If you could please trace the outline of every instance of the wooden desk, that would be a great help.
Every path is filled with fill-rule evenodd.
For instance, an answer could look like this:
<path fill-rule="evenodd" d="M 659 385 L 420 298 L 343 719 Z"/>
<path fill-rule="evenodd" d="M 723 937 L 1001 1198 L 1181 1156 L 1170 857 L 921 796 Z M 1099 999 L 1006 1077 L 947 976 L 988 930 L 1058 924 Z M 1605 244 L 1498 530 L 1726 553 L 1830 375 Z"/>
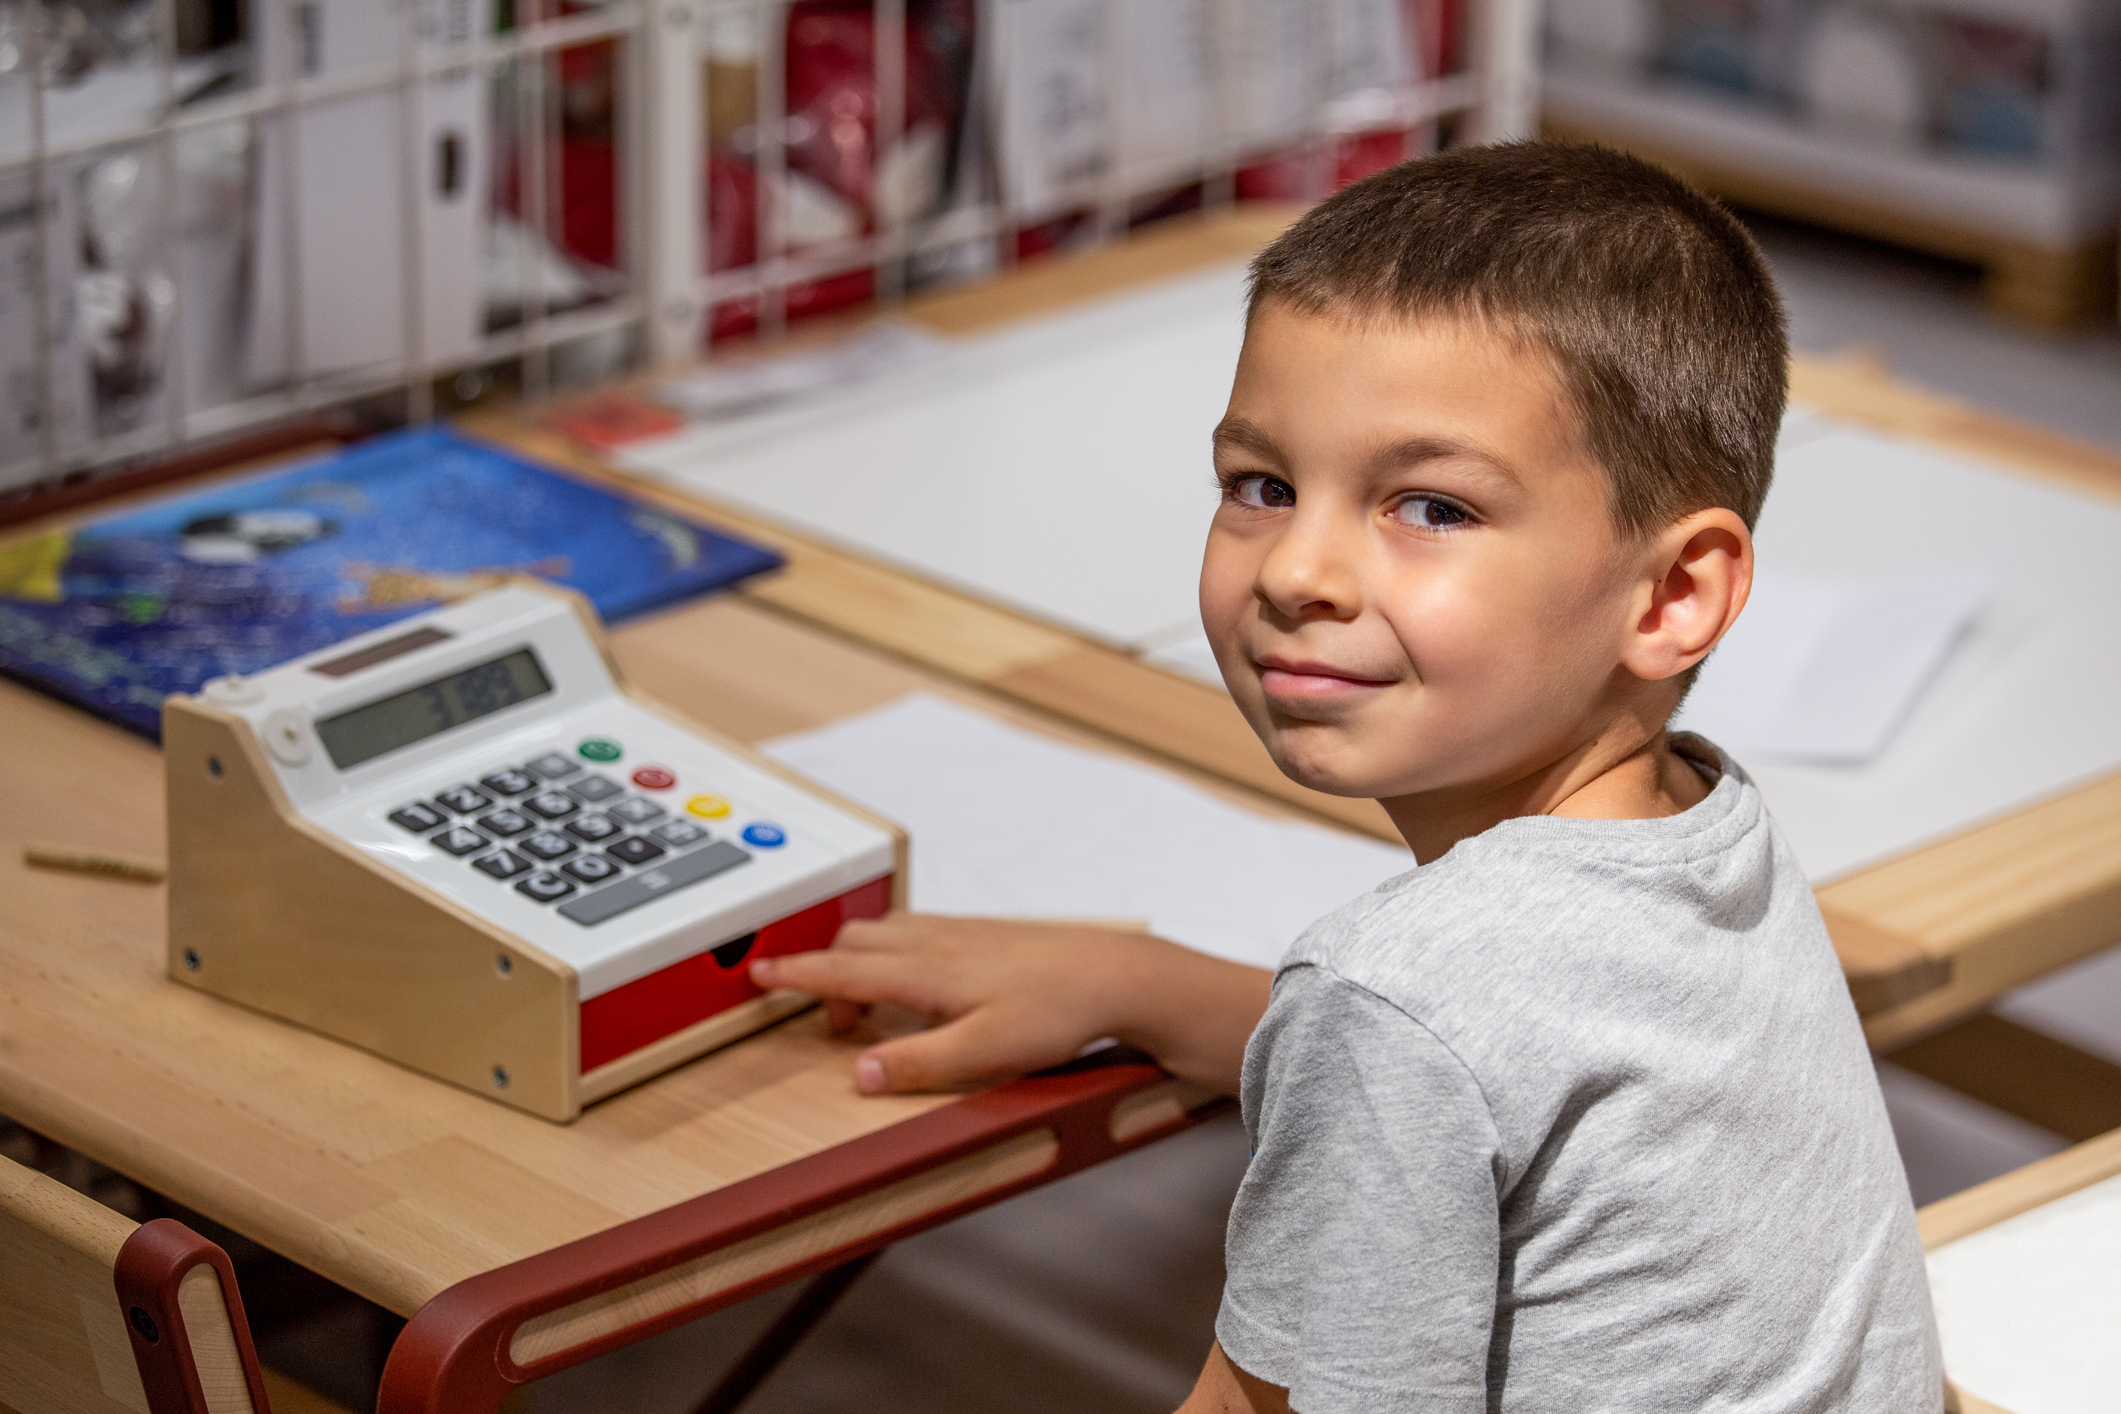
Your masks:
<path fill-rule="evenodd" d="M 1020 1083 L 970 1098 L 860 1099 L 848 1085 L 853 1042 L 827 1037 L 814 1014 L 603 1103 L 565 1130 L 489 1104 L 330 1041 L 164 982 L 160 970 L 163 904 L 159 888 L 24 870 L 20 845 L 30 836 L 120 852 L 161 853 L 160 759 L 147 744 L 12 685 L 0 684 L 0 899 L 0 1109 L 414 1320 L 385 1380 L 386 1409 L 489 1407 L 501 1389 L 1167 1133 L 1201 1100 L 1141 1066 Z M 1314 794 L 1282 778 L 1224 694 L 1076 636 L 739 515 L 715 516 L 783 550 L 790 567 L 733 595 L 619 629 L 620 662 L 646 691 L 749 741 L 828 721 L 921 687 L 953 694 L 1047 731 L 1148 756 L 1261 808 L 1294 808 L 1391 838 L 1378 807 Z M 2121 781 L 2106 781 L 1825 890 L 1855 992 L 1880 1045 L 1934 1026 L 2121 936 Z M 959 292 L 914 307 L 939 328 L 960 330 L 1243 252 L 1280 224 L 1257 212 L 1172 226 L 1126 248 L 1009 277 L 985 303 Z M 472 428 L 598 478 L 612 473 L 533 421 L 489 416 Z M 692 504 L 631 482 L 651 499 Z"/>
<path fill-rule="evenodd" d="M 503 414 L 471 419 L 469 429 L 588 475 L 617 477 L 633 491 L 711 515 L 784 552 L 789 568 L 744 587 L 746 599 L 878 649 L 1342 824 L 1397 839 L 1379 806 L 1314 793 L 1283 778 L 1225 693 L 1063 629 L 739 511 L 612 471 L 606 462 L 531 418 Z M 1885 1052 L 1956 1024 L 2011 989 L 2121 941 L 2121 774 L 2115 774 L 1832 883 L 1818 891 L 1872 1045 Z M 1274 236 L 1290 217 L 1286 207 L 1241 207 L 1224 214 L 1165 223 L 1129 244 L 1029 267 L 986 286 L 914 300 L 902 313 L 945 334 L 970 333 L 1244 255 Z M 1896 383 L 1874 359 L 1859 355 L 1797 359 L 1792 379 L 1795 399 L 1844 419 L 1971 454 L 2094 493 L 2121 497 L 2121 456 L 2016 425 Z"/>
<path fill-rule="evenodd" d="M 0 997 L 0 1110 L 412 1320 L 385 1373 L 385 1409 L 490 1409 L 508 1387 L 1172 1132 L 1211 1099 L 1136 1063 L 1020 1082 L 968 1097 L 860 1098 L 850 1084 L 855 1040 L 828 1037 L 816 1012 L 601 1103 L 566 1128 L 494 1105 L 333 1041 L 165 981 L 163 888 L 25 868 L 21 848 L 28 837 L 154 857 L 162 854 L 161 757 L 150 744 L 12 684 L 0 683 Z M 988 706 L 990 699 L 753 603 L 725 596 L 624 625 L 613 637 L 622 668 L 647 692 L 748 741 L 823 723 L 925 687 Z"/>

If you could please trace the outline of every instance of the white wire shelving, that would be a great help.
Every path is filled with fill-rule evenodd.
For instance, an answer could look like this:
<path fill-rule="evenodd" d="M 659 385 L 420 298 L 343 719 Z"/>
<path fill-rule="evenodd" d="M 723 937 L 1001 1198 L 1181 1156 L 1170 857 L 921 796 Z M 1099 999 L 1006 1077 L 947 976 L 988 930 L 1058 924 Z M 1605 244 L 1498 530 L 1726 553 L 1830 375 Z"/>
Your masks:
<path fill-rule="evenodd" d="M 789 220 L 786 67 L 792 0 L 248 0 L 239 46 L 180 54 L 180 0 L 151 0 L 132 55 L 77 80 L 67 73 L 83 0 L 0 0 L 0 414 L 0 496 L 21 495 L 332 408 L 390 398 L 407 422 L 436 416 L 436 387 L 500 369 L 532 400 L 579 373 L 698 358 L 720 311 L 771 340 L 788 327 L 790 293 L 866 271 L 865 296 L 887 306 L 915 287 L 1010 263 L 1030 216 L 1003 168 L 1004 41 L 1040 5 L 1072 5 L 1095 20 L 1107 159 L 1074 193 L 1071 245 L 1118 237 L 1160 196 L 1183 192 L 1200 207 L 1233 201 L 1247 165 L 1296 152 L 1308 200 L 1326 194 L 1334 144 L 1355 131 L 1407 131 L 1416 145 L 1525 136 L 1536 121 L 1536 0 L 1450 0 L 1467 32 L 1456 72 L 1426 72 L 1356 105 L 1331 92 L 1334 25 L 1378 0 L 967 0 L 977 17 L 953 183 L 946 200 L 917 212 L 880 196 L 849 233 L 809 238 Z M 1138 156 L 1117 139 L 1130 103 L 1165 91 L 1125 72 L 1140 6 L 1165 6 L 1189 33 L 1221 34 L 1238 8 L 1274 9 L 1301 34 L 1305 111 L 1297 132 L 1247 138 L 1229 112 L 1230 75 L 1211 74 L 1220 103 L 1181 151 Z M 609 62 L 613 266 L 584 278 L 562 251 L 573 193 L 561 179 L 566 64 L 593 52 Z M 748 153 L 754 192 L 753 260 L 709 271 L 711 113 L 731 69 L 709 61 L 732 32 L 750 44 Z M 921 135 L 909 133 L 909 0 L 869 0 L 872 190 Z M 133 340 L 132 387 L 88 367 L 118 336 Z M 133 234 L 131 269 L 90 271 L 85 259 L 111 260 L 99 221 Z M 194 152 L 221 153 L 222 203 L 201 199 Z M 130 206 L 107 210 L 114 172 L 130 181 Z M 110 311 L 111 290 L 130 300 L 130 326 Z M 1227 48 L 1204 43 L 1211 69 Z"/>

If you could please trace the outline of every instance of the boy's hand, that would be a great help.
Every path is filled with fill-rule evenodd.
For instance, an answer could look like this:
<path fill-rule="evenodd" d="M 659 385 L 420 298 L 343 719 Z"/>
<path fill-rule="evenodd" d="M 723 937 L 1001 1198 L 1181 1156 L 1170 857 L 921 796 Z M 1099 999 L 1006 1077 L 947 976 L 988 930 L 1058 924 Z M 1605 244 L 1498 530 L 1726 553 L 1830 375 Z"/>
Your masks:
<path fill-rule="evenodd" d="M 1145 934 L 1094 927 L 896 914 L 844 925 L 832 949 L 753 962 L 751 977 L 762 988 L 794 987 L 824 997 L 834 1030 L 851 1028 L 872 1003 L 894 1003 L 941 1025 L 872 1046 L 856 1064 L 857 1087 L 870 1093 L 948 1088 L 989 1082 L 1064 1063 L 1090 1042 L 1110 1036 L 1145 1049 L 1174 1074 L 1235 1093 L 1245 1042 L 1267 1006 L 1271 973 L 1213 958 Z"/>

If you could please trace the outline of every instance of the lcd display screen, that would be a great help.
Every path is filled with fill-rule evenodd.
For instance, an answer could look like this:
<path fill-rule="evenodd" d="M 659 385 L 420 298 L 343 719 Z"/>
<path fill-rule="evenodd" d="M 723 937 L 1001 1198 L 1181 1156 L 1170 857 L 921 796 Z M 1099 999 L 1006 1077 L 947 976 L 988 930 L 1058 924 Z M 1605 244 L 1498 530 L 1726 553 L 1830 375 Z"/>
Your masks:
<path fill-rule="evenodd" d="M 525 648 L 317 722 L 316 731 L 335 767 L 343 770 L 552 691 L 551 684 L 533 651 Z"/>

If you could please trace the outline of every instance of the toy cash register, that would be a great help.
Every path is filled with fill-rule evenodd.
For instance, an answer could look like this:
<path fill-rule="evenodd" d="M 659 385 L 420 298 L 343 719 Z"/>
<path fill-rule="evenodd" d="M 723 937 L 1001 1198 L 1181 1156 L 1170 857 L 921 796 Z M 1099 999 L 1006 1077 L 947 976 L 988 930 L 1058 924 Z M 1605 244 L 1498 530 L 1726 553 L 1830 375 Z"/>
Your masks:
<path fill-rule="evenodd" d="M 523 582 L 479 595 L 243 679 L 221 678 L 163 708 L 169 820 L 170 975 L 178 981 L 277 1014 L 552 1120 L 572 1120 L 586 1104 L 799 1010 L 811 1000 L 798 993 L 761 994 L 748 980 L 748 959 L 826 946 L 844 919 L 880 915 L 895 903 L 907 872 L 902 834 L 751 752 L 629 694 L 608 657 L 591 609 L 567 593 Z"/>

